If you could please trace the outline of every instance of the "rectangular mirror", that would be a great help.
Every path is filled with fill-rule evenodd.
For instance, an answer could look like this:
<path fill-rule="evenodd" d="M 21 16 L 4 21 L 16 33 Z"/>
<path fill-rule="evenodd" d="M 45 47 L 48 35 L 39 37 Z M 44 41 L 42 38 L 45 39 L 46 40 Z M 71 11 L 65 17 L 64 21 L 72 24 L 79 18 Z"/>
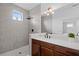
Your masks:
<path fill-rule="evenodd" d="M 46 16 L 48 15 L 44 16 L 41 16 L 41 32 L 44 33 L 52 33 L 52 15 Z"/>

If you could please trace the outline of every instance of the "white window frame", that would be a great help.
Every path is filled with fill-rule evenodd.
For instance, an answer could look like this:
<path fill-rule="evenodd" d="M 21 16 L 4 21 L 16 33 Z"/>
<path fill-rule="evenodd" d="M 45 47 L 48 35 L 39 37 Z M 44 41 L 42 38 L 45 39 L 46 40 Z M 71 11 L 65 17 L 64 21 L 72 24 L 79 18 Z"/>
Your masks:
<path fill-rule="evenodd" d="M 67 27 L 73 27 L 73 24 L 69 23 L 68 25 L 67 23 Z"/>
<path fill-rule="evenodd" d="M 23 13 L 19 11 L 15 10 L 13 10 L 12 13 L 12 19 L 18 21 L 23 21 Z"/>

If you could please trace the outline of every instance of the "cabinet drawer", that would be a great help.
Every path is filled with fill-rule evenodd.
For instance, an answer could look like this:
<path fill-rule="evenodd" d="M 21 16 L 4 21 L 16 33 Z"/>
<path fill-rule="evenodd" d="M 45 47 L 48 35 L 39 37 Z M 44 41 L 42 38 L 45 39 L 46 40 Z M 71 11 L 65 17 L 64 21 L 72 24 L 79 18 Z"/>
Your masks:
<path fill-rule="evenodd" d="M 32 39 L 32 43 L 37 44 L 41 45 L 40 44 L 40 41 L 36 40 L 37 39 Z"/>
<path fill-rule="evenodd" d="M 54 49 L 54 45 L 46 42 L 40 42 L 41 44 L 41 46 L 51 49 Z"/>

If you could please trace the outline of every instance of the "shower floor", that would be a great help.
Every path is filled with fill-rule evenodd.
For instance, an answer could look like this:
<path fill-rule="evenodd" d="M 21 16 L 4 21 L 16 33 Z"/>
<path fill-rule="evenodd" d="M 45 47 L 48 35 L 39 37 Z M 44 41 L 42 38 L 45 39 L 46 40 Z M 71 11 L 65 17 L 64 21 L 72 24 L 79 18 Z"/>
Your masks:
<path fill-rule="evenodd" d="M 29 49 L 29 45 L 25 45 L 27 46 L 24 46 L 20 48 L 14 50 L 1 54 L 0 55 L 1 56 L 30 56 Z"/>

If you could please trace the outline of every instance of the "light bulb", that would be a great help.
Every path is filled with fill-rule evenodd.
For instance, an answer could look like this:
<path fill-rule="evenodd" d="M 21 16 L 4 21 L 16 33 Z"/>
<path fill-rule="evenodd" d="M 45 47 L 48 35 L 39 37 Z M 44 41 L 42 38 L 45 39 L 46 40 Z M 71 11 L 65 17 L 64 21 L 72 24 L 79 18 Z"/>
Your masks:
<path fill-rule="evenodd" d="M 49 9 L 49 12 L 52 12 L 52 9 Z"/>
<path fill-rule="evenodd" d="M 54 12 L 50 12 L 53 14 L 54 14 Z"/>
<path fill-rule="evenodd" d="M 49 16 L 49 13 L 47 13 L 47 16 Z"/>

